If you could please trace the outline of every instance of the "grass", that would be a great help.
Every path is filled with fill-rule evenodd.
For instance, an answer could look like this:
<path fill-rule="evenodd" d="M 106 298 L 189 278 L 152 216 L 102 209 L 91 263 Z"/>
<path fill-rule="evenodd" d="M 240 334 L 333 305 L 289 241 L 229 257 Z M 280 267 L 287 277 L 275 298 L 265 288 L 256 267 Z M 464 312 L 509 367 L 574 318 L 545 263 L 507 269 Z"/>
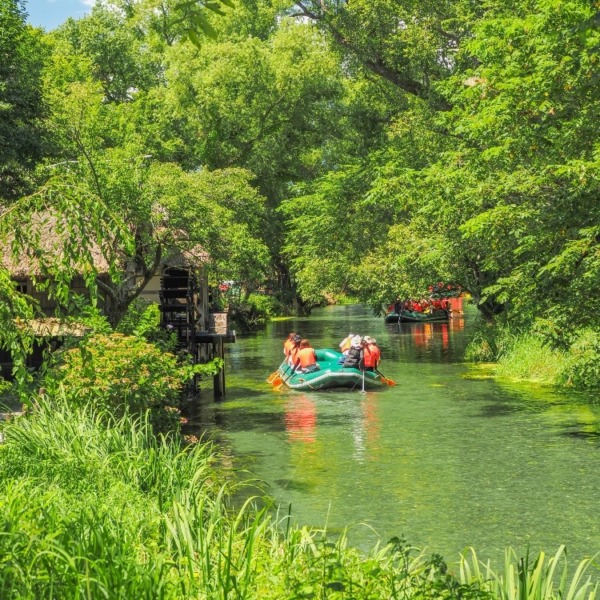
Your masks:
<path fill-rule="evenodd" d="M 504 571 L 498 574 L 478 561 L 474 551 L 461 562 L 458 574 L 454 576 L 439 555 L 427 556 L 396 538 L 365 553 L 350 547 L 344 534 L 331 538 L 326 530 L 290 527 L 290 517 L 258 509 L 251 498 L 238 510 L 231 507 L 232 486 L 216 469 L 216 451 L 209 441 L 183 447 L 177 437 L 155 436 L 147 419 L 115 418 L 89 407 L 72 407 L 63 399 L 40 399 L 30 413 L 1 425 L 5 441 L 0 448 L 0 599 L 82 598 L 223 599 L 279 599 L 486 598 L 519 599 L 553 598 L 593 600 L 596 588 L 586 576 L 590 561 L 581 563 L 569 581 L 565 561 L 557 588 L 554 583 L 564 551 L 549 561 L 542 555 L 530 563 L 509 551 Z"/>
<path fill-rule="evenodd" d="M 513 549 L 506 549 L 504 569 L 500 574 L 494 571 L 489 563 L 480 562 L 473 548 L 467 556 L 463 556 L 460 565 L 460 579 L 464 581 L 474 580 L 483 582 L 482 588 L 490 593 L 492 598 L 508 600 L 594 600 L 598 591 L 598 583 L 593 582 L 589 571 L 596 557 L 589 558 L 580 562 L 572 578 L 568 577 L 568 566 L 565 546 L 561 546 L 554 556 L 548 557 L 542 552 L 532 560 L 526 552 L 525 557 L 519 557 Z"/>
<path fill-rule="evenodd" d="M 505 351 L 501 353 L 496 370 L 496 376 L 517 381 L 529 381 L 548 384 L 553 384 L 557 382 L 561 367 L 564 363 L 565 359 L 564 353 L 556 351 L 543 344 L 541 339 L 533 335 L 520 335 L 515 337 Z"/>

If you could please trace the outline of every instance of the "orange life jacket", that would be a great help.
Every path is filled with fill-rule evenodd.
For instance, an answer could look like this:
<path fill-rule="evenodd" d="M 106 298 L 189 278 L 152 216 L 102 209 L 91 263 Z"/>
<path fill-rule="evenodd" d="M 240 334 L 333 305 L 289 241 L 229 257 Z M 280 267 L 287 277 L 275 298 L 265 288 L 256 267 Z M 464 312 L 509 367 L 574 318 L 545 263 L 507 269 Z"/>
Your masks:
<path fill-rule="evenodd" d="M 295 362 L 300 362 L 300 367 L 304 369 L 312 365 L 316 364 L 316 354 L 313 348 L 308 347 L 308 348 L 299 349 Z"/>
<path fill-rule="evenodd" d="M 369 344 L 363 348 L 363 364 L 365 368 L 375 368 L 378 366 L 379 360 L 381 356 L 381 352 L 377 345 Z"/>
<path fill-rule="evenodd" d="M 293 348 L 295 344 L 292 339 L 287 339 L 284 343 L 284 353 L 286 357 L 289 357 Z"/>

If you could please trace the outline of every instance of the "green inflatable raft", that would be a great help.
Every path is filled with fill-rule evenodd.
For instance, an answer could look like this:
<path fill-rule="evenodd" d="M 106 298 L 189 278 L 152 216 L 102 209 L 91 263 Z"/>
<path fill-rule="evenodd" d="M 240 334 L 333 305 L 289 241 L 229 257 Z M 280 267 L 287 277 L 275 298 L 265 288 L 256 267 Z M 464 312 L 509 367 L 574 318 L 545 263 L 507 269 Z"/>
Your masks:
<path fill-rule="evenodd" d="M 342 356 L 340 352 L 330 349 L 316 349 L 317 360 L 320 370 L 309 373 L 292 372 L 292 367 L 283 362 L 278 371 L 284 383 L 291 389 L 304 391 L 313 390 L 319 390 L 331 388 L 348 388 L 362 390 L 364 377 L 364 389 L 369 390 L 383 388 L 386 384 L 379 373 L 350 368 L 343 368 L 339 361 Z"/>
<path fill-rule="evenodd" d="M 386 314 L 385 319 L 385 323 L 400 323 L 411 322 L 415 323 L 438 322 L 448 321 L 450 317 L 450 313 L 445 310 L 436 310 L 431 313 L 421 313 L 414 311 L 401 310 L 401 313 L 391 312 Z"/>

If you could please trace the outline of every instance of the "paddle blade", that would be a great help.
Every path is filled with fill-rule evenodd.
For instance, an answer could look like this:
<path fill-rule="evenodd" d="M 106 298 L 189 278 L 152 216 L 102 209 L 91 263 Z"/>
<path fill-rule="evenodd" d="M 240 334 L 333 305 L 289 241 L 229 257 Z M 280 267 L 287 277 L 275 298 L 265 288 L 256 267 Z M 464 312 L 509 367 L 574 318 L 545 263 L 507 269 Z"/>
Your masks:
<path fill-rule="evenodd" d="M 379 374 L 381 381 L 385 384 L 389 386 L 393 386 L 397 385 L 396 382 L 390 379 L 386 378 L 383 374 L 378 371 L 376 372 Z"/>
<path fill-rule="evenodd" d="M 278 371 L 275 371 L 268 377 L 266 381 L 269 383 L 273 383 L 279 376 L 279 375 Z"/>
<path fill-rule="evenodd" d="M 283 382 L 282 378 L 278 375 L 270 382 L 273 386 L 280 386 Z"/>

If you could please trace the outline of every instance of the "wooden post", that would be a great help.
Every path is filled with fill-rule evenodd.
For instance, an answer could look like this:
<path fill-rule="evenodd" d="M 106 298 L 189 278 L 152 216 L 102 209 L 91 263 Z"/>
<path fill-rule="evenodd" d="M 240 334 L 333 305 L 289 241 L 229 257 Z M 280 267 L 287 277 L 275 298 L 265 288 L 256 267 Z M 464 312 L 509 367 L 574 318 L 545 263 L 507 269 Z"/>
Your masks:
<path fill-rule="evenodd" d="M 213 386 L 214 384 L 214 399 L 223 399 L 225 396 L 225 371 L 224 366 L 214 377 Z M 213 343 L 213 356 L 224 359 L 224 346 L 222 337 L 218 337 Z"/>

